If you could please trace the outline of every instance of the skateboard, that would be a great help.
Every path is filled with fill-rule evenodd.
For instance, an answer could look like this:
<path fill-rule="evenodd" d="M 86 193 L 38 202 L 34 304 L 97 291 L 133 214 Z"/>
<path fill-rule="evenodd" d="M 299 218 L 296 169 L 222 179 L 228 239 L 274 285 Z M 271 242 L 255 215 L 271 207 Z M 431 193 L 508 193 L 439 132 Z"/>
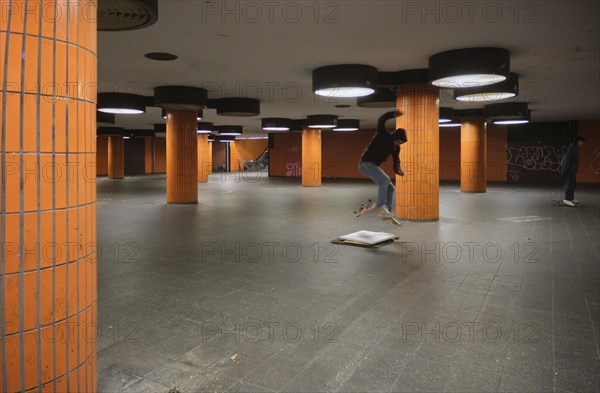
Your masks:
<path fill-rule="evenodd" d="M 376 203 L 370 199 L 366 202 L 363 202 L 358 209 L 354 211 L 355 217 L 359 217 L 368 212 L 373 211 L 376 207 Z M 399 220 L 392 216 L 379 216 L 383 219 L 382 220 L 398 226 L 402 226 Z"/>
<path fill-rule="evenodd" d="M 376 203 L 374 203 L 370 198 L 367 202 L 363 202 L 358 209 L 354 211 L 355 216 L 358 217 L 376 208 Z"/>
<path fill-rule="evenodd" d="M 400 226 L 402 225 L 400 221 L 397 218 L 389 216 L 384 216 L 386 217 L 382 217 L 382 220 L 390 223 L 394 225 Z"/>
<path fill-rule="evenodd" d="M 577 207 L 582 206 L 580 202 L 578 200 L 575 204 L 575 206 L 571 206 L 564 203 L 563 200 L 552 199 L 555 206 L 573 207 Z"/>

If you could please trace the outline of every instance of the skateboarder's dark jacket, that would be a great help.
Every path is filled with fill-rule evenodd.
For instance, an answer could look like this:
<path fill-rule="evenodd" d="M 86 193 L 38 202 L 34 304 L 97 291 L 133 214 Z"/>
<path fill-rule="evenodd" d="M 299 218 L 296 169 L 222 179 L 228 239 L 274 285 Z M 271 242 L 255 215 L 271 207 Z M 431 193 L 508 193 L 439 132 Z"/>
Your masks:
<path fill-rule="evenodd" d="M 406 133 L 404 129 L 399 129 L 392 133 L 387 130 L 385 124 L 388 120 L 397 116 L 396 112 L 387 112 L 378 119 L 377 132 L 361 156 L 361 161 L 372 162 L 379 166 L 382 163 L 387 160 L 388 156 L 392 155 L 394 172 L 398 172 L 400 165 L 399 155 L 400 147 L 394 144 L 394 141 L 399 139 L 402 143 L 406 142 Z"/>
<path fill-rule="evenodd" d="M 566 175 L 567 174 L 576 174 L 578 170 L 579 162 L 579 148 L 577 143 L 572 143 L 565 154 L 565 157 L 563 162 L 562 173 Z"/>

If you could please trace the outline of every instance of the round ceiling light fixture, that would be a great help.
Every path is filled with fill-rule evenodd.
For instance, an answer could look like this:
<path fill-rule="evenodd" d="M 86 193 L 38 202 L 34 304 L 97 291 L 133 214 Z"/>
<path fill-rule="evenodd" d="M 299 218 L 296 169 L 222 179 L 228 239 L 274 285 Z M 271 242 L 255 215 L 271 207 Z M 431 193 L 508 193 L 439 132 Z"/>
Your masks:
<path fill-rule="evenodd" d="M 97 127 L 97 136 L 123 136 L 124 130 L 122 127 L 110 127 L 105 126 L 101 127 Z"/>
<path fill-rule="evenodd" d="M 213 129 L 219 133 L 219 136 L 238 136 L 243 134 L 243 128 L 242 126 L 232 125 L 223 125 L 219 126 L 214 126 Z"/>
<path fill-rule="evenodd" d="M 463 88 L 477 86 L 483 86 L 501 82 L 508 78 L 510 71 L 510 54 L 508 50 L 500 48 L 486 47 L 469 48 L 446 51 L 434 55 L 429 58 L 429 79 L 433 85 L 444 88 Z"/>
<path fill-rule="evenodd" d="M 235 142 L 236 138 L 236 136 L 232 135 L 219 135 L 215 137 L 215 141 L 217 142 L 230 143 Z"/>
<path fill-rule="evenodd" d="M 454 116 L 454 111 L 452 108 L 444 107 L 440 107 L 439 110 L 439 124 L 449 123 L 453 120 Z"/>
<path fill-rule="evenodd" d="M 461 126 L 461 122 L 459 119 L 455 118 L 454 118 L 449 121 L 450 122 L 441 123 L 440 122 L 439 127 L 444 128 L 455 127 L 459 127 Z"/>
<path fill-rule="evenodd" d="M 124 93 L 98 93 L 97 102 L 97 109 L 99 112 L 115 114 L 140 114 L 145 113 L 148 100 L 148 98 L 140 95 Z"/>
<path fill-rule="evenodd" d="M 289 131 L 291 126 L 291 120 L 286 118 L 262 118 L 262 130 L 270 132 L 276 132 Z"/>
<path fill-rule="evenodd" d="M 501 103 L 497 104 L 485 105 L 485 110 L 487 119 L 498 125 L 504 125 L 525 124 L 530 122 L 530 111 L 527 103 Z"/>
<path fill-rule="evenodd" d="M 360 121 L 357 119 L 338 119 L 337 124 L 337 126 L 332 131 L 347 132 L 358 131 L 360 127 Z"/>
<path fill-rule="evenodd" d="M 203 109 L 207 102 L 207 90 L 201 88 L 185 86 L 161 86 L 154 89 L 154 101 L 155 105 L 163 108 L 169 110 L 199 111 Z"/>
<path fill-rule="evenodd" d="M 313 70 L 313 91 L 316 95 L 330 97 L 346 98 L 367 96 L 374 93 L 377 87 L 377 76 L 378 72 L 376 68 L 368 65 L 350 64 L 334 65 L 321 67 Z"/>
<path fill-rule="evenodd" d="M 155 133 L 154 130 L 139 129 L 136 129 L 132 130 L 125 130 L 125 135 L 126 135 L 132 138 L 144 138 L 155 137 Z"/>
<path fill-rule="evenodd" d="M 511 72 L 509 78 L 501 82 L 492 85 L 464 88 L 466 89 L 458 89 L 454 90 L 454 99 L 463 102 L 475 102 L 496 101 L 516 97 L 519 93 L 519 80 L 518 75 Z"/>
<path fill-rule="evenodd" d="M 158 0 L 102 0 L 97 2 L 97 28 L 101 31 L 123 31 L 140 29 L 148 27 L 157 22 L 158 18 Z"/>
<path fill-rule="evenodd" d="M 365 97 L 361 97 L 357 98 L 357 106 L 365 108 L 387 108 L 396 106 L 396 95 L 391 89 L 387 88 L 378 88 L 375 93 Z"/>
<path fill-rule="evenodd" d="M 208 134 L 212 133 L 214 127 L 212 122 L 198 122 L 197 129 L 197 133 L 200 134 Z"/>
<path fill-rule="evenodd" d="M 197 116 L 197 120 L 200 121 L 203 119 L 203 110 L 201 109 L 196 112 L 198 112 Z M 160 110 L 162 111 L 161 114 L 162 118 L 165 119 L 167 118 L 167 110 L 163 108 Z"/>
<path fill-rule="evenodd" d="M 227 98 L 222 98 L 217 100 L 216 105 L 216 113 L 221 116 L 240 117 L 250 117 L 260 115 L 260 101 L 256 99 L 236 97 L 231 97 Z"/>
<path fill-rule="evenodd" d="M 338 117 L 334 115 L 309 115 L 306 120 L 308 128 L 325 129 L 334 129 L 337 125 Z"/>

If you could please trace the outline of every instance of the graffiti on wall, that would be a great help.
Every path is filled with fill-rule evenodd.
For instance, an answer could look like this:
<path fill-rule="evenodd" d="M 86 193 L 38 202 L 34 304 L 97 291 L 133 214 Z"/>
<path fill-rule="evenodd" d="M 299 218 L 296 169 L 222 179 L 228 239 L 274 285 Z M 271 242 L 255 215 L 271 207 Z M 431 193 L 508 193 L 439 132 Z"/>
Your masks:
<path fill-rule="evenodd" d="M 566 152 L 567 148 L 563 146 L 539 145 L 521 146 L 508 148 L 508 165 L 510 166 L 522 168 L 531 171 L 548 171 L 560 173 L 561 167 L 561 160 Z"/>
<path fill-rule="evenodd" d="M 291 177 L 300 177 L 302 174 L 302 163 L 300 162 L 287 162 L 286 165 L 286 176 Z"/>
<path fill-rule="evenodd" d="M 592 172 L 597 175 L 600 175 L 600 148 L 596 148 L 594 151 L 594 157 L 590 164 Z"/>

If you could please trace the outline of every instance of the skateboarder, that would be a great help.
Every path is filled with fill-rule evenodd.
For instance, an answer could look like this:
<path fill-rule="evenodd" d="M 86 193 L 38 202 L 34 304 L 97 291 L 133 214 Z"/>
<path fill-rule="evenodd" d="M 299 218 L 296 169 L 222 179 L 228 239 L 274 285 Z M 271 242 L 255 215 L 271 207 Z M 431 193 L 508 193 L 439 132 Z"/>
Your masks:
<path fill-rule="evenodd" d="M 576 142 L 571 143 L 563 159 L 562 172 L 565 185 L 565 198 L 562 203 L 573 207 L 580 203 L 574 199 L 574 194 L 576 186 L 576 175 L 578 170 L 579 160 L 579 150 L 585 141 L 585 138 L 578 136 L 575 141 Z"/>
<path fill-rule="evenodd" d="M 384 114 L 379 118 L 377 126 L 377 132 L 363 153 L 359 165 L 359 170 L 361 174 L 370 178 L 378 187 L 378 194 L 377 201 L 366 209 L 371 210 L 376 209 L 377 214 L 384 216 L 392 216 L 392 205 L 395 193 L 395 188 L 389 177 L 379 166 L 391 155 L 393 160 L 393 169 L 396 174 L 400 176 L 405 176 L 401 168 L 399 156 L 400 150 L 400 145 L 407 141 L 406 130 L 401 128 L 394 130 L 388 130 L 386 127 L 386 122 L 403 114 L 398 111 L 392 111 Z"/>

